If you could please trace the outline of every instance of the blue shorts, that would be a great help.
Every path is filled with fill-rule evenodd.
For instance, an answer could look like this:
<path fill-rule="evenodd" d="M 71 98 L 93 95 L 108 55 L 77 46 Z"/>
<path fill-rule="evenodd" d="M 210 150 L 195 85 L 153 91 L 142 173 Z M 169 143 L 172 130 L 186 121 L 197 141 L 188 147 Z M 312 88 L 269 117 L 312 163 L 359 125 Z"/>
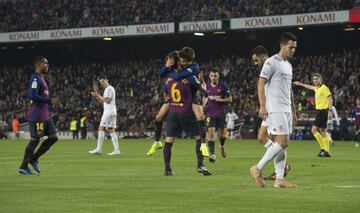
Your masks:
<path fill-rule="evenodd" d="M 180 113 L 175 113 L 171 112 L 167 115 L 166 126 L 167 131 L 165 136 L 170 137 L 175 137 L 181 133 L 181 132 L 185 132 L 185 133 L 188 137 L 192 137 L 200 135 L 199 134 L 199 130 L 196 119 L 192 116 L 184 116 L 184 114 Z"/>
<path fill-rule="evenodd" d="M 206 119 L 207 127 L 210 128 L 214 128 L 225 129 L 226 127 L 225 117 L 207 117 Z"/>
<path fill-rule="evenodd" d="M 44 136 L 49 136 L 57 133 L 57 131 L 55 125 L 55 124 L 52 118 L 51 118 L 44 122 L 42 121 L 29 121 L 29 126 L 30 136 L 33 138 L 40 138 Z"/>

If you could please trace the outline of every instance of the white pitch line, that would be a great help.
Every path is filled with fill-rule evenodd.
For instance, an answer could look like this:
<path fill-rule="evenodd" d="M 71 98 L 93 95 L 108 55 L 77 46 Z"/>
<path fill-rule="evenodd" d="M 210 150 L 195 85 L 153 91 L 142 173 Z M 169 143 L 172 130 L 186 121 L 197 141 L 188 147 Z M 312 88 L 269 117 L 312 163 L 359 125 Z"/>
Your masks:
<path fill-rule="evenodd" d="M 360 185 L 347 185 L 343 186 L 336 186 L 336 188 L 347 188 L 345 189 L 350 188 L 360 188 Z"/>

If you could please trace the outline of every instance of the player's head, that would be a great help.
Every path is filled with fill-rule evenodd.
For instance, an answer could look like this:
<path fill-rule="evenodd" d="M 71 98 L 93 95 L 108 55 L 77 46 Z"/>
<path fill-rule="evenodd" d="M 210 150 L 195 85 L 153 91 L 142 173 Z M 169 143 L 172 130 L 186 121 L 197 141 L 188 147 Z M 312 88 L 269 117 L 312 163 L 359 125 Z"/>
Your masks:
<path fill-rule="evenodd" d="M 280 51 L 285 58 L 285 59 L 289 59 L 292 58 L 295 52 L 297 45 L 297 37 L 293 34 L 289 32 L 286 32 L 281 35 L 279 40 L 280 46 Z"/>
<path fill-rule="evenodd" d="M 268 57 L 268 53 L 267 49 L 263 46 L 259 45 L 260 46 L 255 47 L 252 52 L 251 54 L 252 60 L 255 66 L 259 67 L 261 68 L 265 62 Z"/>
<path fill-rule="evenodd" d="M 323 82 L 322 77 L 320 73 L 316 73 L 312 74 L 312 81 L 315 86 L 320 86 Z"/>
<path fill-rule="evenodd" d="M 189 47 L 185 47 L 181 49 L 178 54 L 179 58 L 180 65 L 184 68 L 190 64 L 195 58 L 195 53 L 193 49 Z"/>
<path fill-rule="evenodd" d="M 211 68 L 210 71 L 209 77 L 212 84 L 217 84 L 219 80 L 219 74 L 220 76 L 219 71 L 217 68 Z"/>
<path fill-rule="evenodd" d="M 109 86 L 108 78 L 105 76 L 101 76 L 99 80 L 99 82 L 103 88 L 105 88 Z"/>
<path fill-rule="evenodd" d="M 167 54 L 165 58 L 165 64 L 167 60 L 172 58 L 173 60 L 174 58 L 175 64 L 171 66 L 172 68 L 176 69 L 178 66 L 179 57 L 178 56 L 179 51 L 178 50 L 174 50 L 176 51 L 173 51 Z"/>
<path fill-rule="evenodd" d="M 36 56 L 33 60 L 33 64 L 36 71 L 36 72 L 40 72 L 42 74 L 46 73 L 48 71 L 49 65 L 49 64 L 46 58 L 42 56 Z"/>

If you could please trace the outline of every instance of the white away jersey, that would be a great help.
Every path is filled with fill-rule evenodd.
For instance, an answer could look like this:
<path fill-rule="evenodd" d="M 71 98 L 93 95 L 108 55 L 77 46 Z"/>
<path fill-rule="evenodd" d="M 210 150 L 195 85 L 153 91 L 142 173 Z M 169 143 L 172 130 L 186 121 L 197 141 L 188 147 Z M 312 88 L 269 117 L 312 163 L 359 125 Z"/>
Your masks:
<path fill-rule="evenodd" d="M 107 113 L 116 114 L 116 104 L 115 100 L 116 98 L 115 89 L 111 86 L 110 85 L 104 89 L 103 97 L 107 97 L 111 99 L 110 103 L 109 104 L 104 102 L 103 104 L 104 108 L 104 114 Z"/>
<path fill-rule="evenodd" d="M 266 60 L 261 70 L 260 77 L 267 79 L 267 83 L 265 85 L 266 108 L 269 113 L 274 112 L 291 112 L 291 95 L 292 75 L 293 77 L 292 70 L 292 66 L 288 61 L 284 61 L 278 54 L 276 54 Z"/>
<path fill-rule="evenodd" d="M 229 111 L 226 115 L 226 119 L 228 123 L 234 123 L 238 118 L 237 114 L 235 112 L 231 113 Z"/>

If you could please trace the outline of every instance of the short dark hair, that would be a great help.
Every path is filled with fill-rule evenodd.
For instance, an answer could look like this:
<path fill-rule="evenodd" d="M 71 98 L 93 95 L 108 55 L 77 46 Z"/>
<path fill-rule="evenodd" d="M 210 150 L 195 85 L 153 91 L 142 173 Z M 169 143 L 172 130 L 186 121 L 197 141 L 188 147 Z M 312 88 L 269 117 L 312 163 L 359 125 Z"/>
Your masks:
<path fill-rule="evenodd" d="M 195 59 L 195 51 L 191 48 L 189 47 L 185 47 L 180 50 L 178 56 L 179 54 L 179 58 L 184 58 L 186 60 L 191 62 L 192 61 Z"/>
<path fill-rule="evenodd" d="M 177 66 L 177 61 L 179 60 L 179 56 L 178 55 L 179 51 L 177 50 L 175 50 L 171 52 L 166 55 L 165 60 L 165 64 L 168 59 L 169 58 L 173 58 L 175 62 L 173 66 L 172 64 L 172 68 L 176 68 Z"/>
<path fill-rule="evenodd" d="M 297 37 L 293 34 L 289 32 L 286 32 L 284 33 L 280 36 L 279 41 L 280 44 L 285 44 L 289 42 L 287 41 L 297 41 Z"/>
<path fill-rule="evenodd" d="M 103 79 L 104 80 L 108 80 L 108 78 L 105 74 L 101 74 L 99 77 L 99 81 Z"/>
<path fill-rule="evenodd" d="M 33 65 L 35 66 L 43 60 L 46 59 L 44 56 L 36 56 L 33 60 Z"/>
<path fill-rule="evenodd" d="M 267 50 L 264 46 L 260 45 L 258 46 L 257 46 L 252 50 L 251 55 L 258 55 L 256 56 L 261 55 L 268 55 L 268 51 Z"/>
<path fill-rule="evenodd" d="M 210 70 L 210 72 L 216 73 L 220 73 L 219 69 L 214 67 L 213 66 Z"/>
<path fill-rule="evenodd" d="M 320 77 L 318 78 L 322 79 L 322 75 L 319 73 L 314 73 L 312 74 L 312 78 L 315 77 Z"/>

